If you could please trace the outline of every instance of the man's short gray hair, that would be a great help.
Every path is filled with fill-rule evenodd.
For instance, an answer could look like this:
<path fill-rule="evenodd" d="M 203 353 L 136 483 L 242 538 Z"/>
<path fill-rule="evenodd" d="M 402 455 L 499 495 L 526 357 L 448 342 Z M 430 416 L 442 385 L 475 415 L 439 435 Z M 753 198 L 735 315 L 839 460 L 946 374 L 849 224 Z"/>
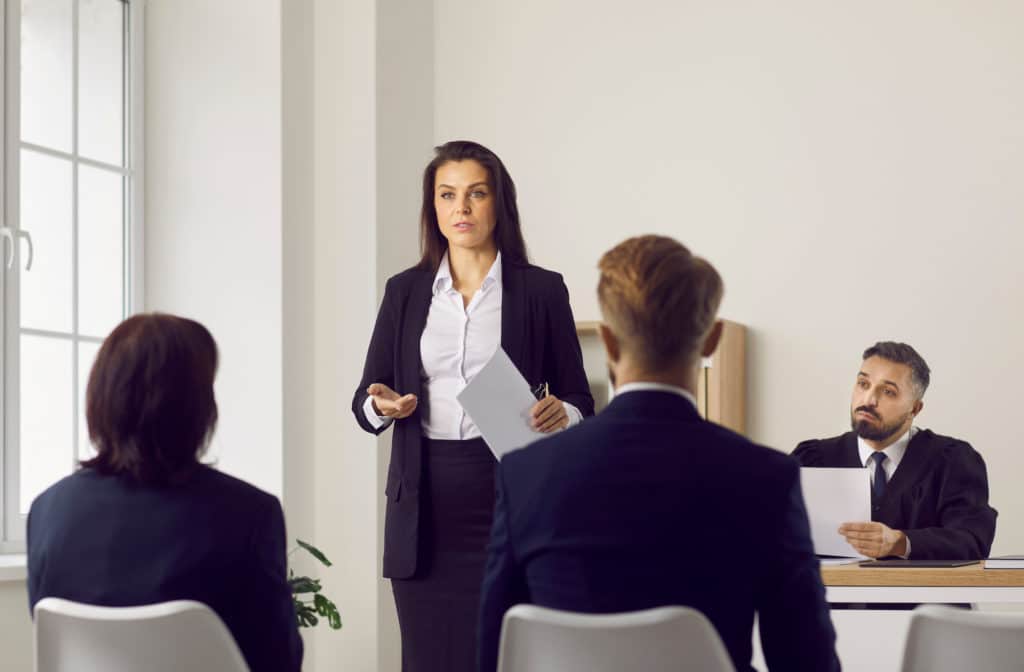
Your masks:
<path fill-rule="evenodd" d="M 923 397 L 930 383 L 930 369 L 926 362 L 913 347 L 905 343 L 889 341 L 881 341 L 866 349 L 863 354 L 863 360 L 876 356 L 892 362 L 905 365 L 910 368 L 912 381 L 917 389 L 919 399 Z"/>

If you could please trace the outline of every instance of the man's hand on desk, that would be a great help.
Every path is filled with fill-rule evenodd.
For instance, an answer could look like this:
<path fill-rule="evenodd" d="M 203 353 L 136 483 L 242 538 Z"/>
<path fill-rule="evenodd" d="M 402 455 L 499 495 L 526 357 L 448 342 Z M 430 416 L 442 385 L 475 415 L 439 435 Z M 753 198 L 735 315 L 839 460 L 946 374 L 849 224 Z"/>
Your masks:
<path fill-rule="evenodd" d="M 905 557 L 907 545 L 906 535 L 898 530 L 894 530 L 879 522 L 848 522 L 841 525 L 838 531 L 857 552 L 872 558 L 879 558 L 889 556 Z"/>

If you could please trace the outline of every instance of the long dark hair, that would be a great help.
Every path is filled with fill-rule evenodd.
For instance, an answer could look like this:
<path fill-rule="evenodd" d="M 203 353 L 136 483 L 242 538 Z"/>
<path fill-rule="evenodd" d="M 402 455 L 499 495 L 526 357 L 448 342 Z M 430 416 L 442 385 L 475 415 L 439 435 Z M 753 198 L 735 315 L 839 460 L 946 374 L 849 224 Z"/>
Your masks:
<path fill-rule="evenodd" d="M 528 263 L 528 256 L 521 230 L 514 183 L 499 157 L 486 147 L 471 141 L 450 141 L 435 148 L 435 157 L 424 170 L 423 183 L 423 198 L 421 212 L 421 259 L 417 267 L 435 272 L 448 247 L 448 242 L 439 229 L 434 202 L 435 179 L 437 170 L 443 164 L 454 161 L 474 160 L 484 167 L 488 174 L 495 197 L 496 224 L 493 234 L 496 246 L 505 261 Z"/>
<path fill-rule="evenodd" d="M 213 386 L 218 360 L 217 346 L 210 332 L 196 321 L 166 314 L 151 313 L 132 316 L 115 328 L 102 344 L 90 374 L 86 394 L 86 414 L 89 436 L 98 452 L 94 458 L 82 461 L 81 465 L 104 474 L 120 474 L 145 483 L 171 483 L 181 481 L 201 465 L 199 460 L 214 429 L 218 415 Z"/>

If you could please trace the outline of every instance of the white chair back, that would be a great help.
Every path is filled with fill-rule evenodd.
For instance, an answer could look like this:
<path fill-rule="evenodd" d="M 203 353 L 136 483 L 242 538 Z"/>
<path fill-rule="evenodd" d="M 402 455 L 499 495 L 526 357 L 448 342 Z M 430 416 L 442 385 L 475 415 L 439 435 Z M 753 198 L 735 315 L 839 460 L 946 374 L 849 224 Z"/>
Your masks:
<path fill-rule="evenodd" d="M 244 659 L 226 626 L 210 607 L 195 601 L 185 600 L 135 607 L 104 607 L 87 605 L 56 598 L 44 598 L 35 605 L 35 672 L 188 672 L 249 672 Z"/>
<path fill-rule="evenodd" d="M 714 627 L 699 611 L 685 607 L 664 607 L 620 614 L 584 614 L 554 610 L 530 605 L 517 605 L 508 610 L 503 621 L 499 655 L 498 672 L 619 672 L 631 670 L 650 672 L 735 672 L 731 660 Z"/>
<path fill-rule="evenodd" d="M 982 671 L 995 670 L 1005 671 L 1024 670 L 1024 614 L 1004 613 L 982 613 L 977 611 L 932 605 L 917 607 L 913 613 L 907 637 L 902 668 L 903 672 L 948 672 L 970 670 Z"/>

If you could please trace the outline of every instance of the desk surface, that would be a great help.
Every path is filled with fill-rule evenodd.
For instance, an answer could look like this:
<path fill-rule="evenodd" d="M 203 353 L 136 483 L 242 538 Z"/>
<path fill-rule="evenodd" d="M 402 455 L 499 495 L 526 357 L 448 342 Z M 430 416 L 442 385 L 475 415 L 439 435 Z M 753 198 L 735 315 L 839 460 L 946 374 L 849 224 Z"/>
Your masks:
<path fill-rule="evenodd" d="M 825 586 L 881 586 L 904 587 L 982 587 L 1001 588 L 1024 587 L 1024 570 L 1008 570 L 984 569 L 983 564 L 979 564 L 952 568 L 866 568 L 855 565 L 824 566 L 820 569 Z"/>

